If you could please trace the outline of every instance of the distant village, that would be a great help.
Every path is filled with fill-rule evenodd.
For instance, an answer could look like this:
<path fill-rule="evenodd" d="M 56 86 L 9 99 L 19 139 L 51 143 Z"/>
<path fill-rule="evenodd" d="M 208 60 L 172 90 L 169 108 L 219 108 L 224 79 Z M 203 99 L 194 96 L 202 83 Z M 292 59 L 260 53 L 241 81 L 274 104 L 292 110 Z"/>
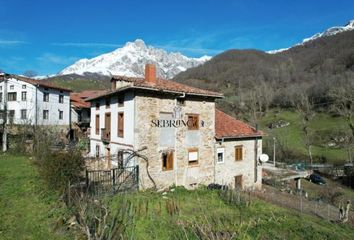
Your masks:
<path fill-rule="evenodd" d="M 200 184 L 208 185 L 212 183 L 248 189 L 261 189 L 262 173 L 260 158 L 262 154 L 262 132 L 232 117 L 216 108 L 215 100 L 223 98 L 223 94 L 200 89 L 156 77 L 156 66 L 148 63 L 145 67 L 145 77 L 140 78 L 121 76 L 113 76 L 111 80 L 111 88 L 106 90 L 83 91 L 79 93 L 38 80 L 12 74 L 2 73 L 0 79 L 1 146 L 4 152 L 9 148 L 14 135 L 19 134 L 21 127 L 57 129 L 58 139 L 65 138 L 67 143 L 75 143 L 86 139 L 88 143 L 82 154 L 88 159 L 95 159 L 94 164 L 89 160 L 86 168 L 95 170 L 139 167 L 138 177 L 139 189 L 147 189 L 153 186 L 161 188 L 173 185 L 191 188 Z M 134 157 L 131 152 L 141 152 L 145 158 Z"/>

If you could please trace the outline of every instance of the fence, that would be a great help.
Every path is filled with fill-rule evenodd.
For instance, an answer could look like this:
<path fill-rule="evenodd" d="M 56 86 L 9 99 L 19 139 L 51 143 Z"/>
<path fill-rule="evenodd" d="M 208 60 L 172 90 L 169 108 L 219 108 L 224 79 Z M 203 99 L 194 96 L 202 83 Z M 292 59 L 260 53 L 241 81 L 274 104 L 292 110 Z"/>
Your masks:
<path fill-rule="evenodd" d="M 139 182 L 139 166 L 134 166 L 132 167 L 116 168 L 108 170 L 86 170 L 86 186 L 88 190 L 91 194 L 97 195 L 106 194 L 114 194 L 120 192 L 124 192 L 129 191 L 138 190 Z"/>

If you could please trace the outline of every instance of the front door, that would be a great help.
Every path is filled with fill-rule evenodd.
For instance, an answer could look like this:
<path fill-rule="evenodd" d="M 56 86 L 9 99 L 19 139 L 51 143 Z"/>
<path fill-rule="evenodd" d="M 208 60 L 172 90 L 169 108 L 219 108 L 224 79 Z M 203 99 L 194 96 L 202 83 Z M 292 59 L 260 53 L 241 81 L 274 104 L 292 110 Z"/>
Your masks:
<path fill-rule="evenodd" d="M 235 188 L 242 189 L 243 189 L 243 179 L 242 175 L 238 175 L 236 176 L 235 177 Z"/>

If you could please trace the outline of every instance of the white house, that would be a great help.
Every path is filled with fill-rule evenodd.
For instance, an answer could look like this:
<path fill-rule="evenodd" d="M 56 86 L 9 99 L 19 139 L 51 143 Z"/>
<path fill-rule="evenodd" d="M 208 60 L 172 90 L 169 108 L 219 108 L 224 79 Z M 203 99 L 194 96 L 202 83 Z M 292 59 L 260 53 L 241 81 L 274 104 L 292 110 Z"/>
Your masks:
<path fill-rule="evenodd" d="M 52 85 L 38 80 L 10 74 L 3 74 L 0 78 L 0 110 L 4 110 L 6 103 L 7 107 L 8 124 L 14 124 L 45 125 L 68 126 L 70 125 L 70 90 Z"/>
<path fill-rule="evenodd" d="M 243 188 L 260 188 L 262 183 L 261 168 L 259 161 L 259 157 L 262 152 L 262 137 L 263 133 L 215 108 L 215 100 L 222 98 L 222 94 L 192 87 L 171 81 L 157 78 L 155 66 L 148 64 L 145 69 L 145 78 L 132 78 L 121 76 L 113 76 L 111 91 L 88 100 L 91 104 L 91 113 L 90 154 L 97 157 L 101 157 L 107 168 L 128 165 L 139 165 L 139 187 L 143 189 L 151 187 L 155 184 L 159 187 L 166 187 L 173 184 L 188 187 L 198 184 L 207 184 L 212 183 L 229 184 Z M 131 159 L 121 156 L 128 150 L 143 150 L 139 153 L 146 158 L 138 157 Z M 111 155 L 118 155 L 117 162 L 112 162 Z"/>

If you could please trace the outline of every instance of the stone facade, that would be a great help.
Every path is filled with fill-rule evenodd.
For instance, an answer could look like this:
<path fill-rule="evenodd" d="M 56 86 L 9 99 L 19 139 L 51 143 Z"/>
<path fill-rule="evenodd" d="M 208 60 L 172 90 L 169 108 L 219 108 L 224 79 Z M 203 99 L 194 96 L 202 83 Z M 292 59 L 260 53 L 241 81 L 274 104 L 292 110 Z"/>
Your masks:
<path fill-rule="evenodd" d="M 196 184 L 207 184 L 213 182 L 214 178 L 214 155 L 215 117 L 214 113 L 215 105 L 214 101 L 203 99 L 185 99 L 183 106 L 180 106 L 181 112 L 181 119 L 186 120 L 188 114 L 198 114 L 200 123 L 199 130 L 188 130 L 188 126 L 170 127 L 158 127 L 151 123 L 153 120 L 165 118 L 166 119 L 172 119 L 173 110 L 177 104 L 176 98 L 165 96 L 158 97 L 145 94 L 135 96 L 136 110 L 135 139 L 135 146 L 144 147 L 148 147 L 143 153 L 149 160 L 149 172 L 158 187 L 164 187 L 171 186 L 172 184 L 190 187 Z M 147 175 L 146 168 L 146 162 L 143 160 L 139 160 L 141 188 L 148 188 L 153 186 L 151 181 Z M 162 154 L 166 151 L 173 151 L 173 169 L 169 170 L 164 170 L 162 164 Z M 199 154 L 198 159 L 198 164 L 189 165 L 189 149 L 197 149 Z"/>

